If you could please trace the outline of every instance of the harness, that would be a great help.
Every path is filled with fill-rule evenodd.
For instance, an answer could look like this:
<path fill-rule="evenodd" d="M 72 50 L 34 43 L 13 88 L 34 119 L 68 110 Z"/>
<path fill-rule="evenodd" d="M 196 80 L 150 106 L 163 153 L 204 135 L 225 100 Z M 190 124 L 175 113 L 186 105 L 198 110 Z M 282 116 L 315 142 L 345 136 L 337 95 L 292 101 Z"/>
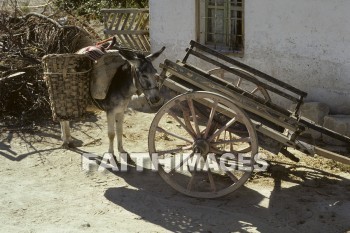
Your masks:
<path fill-rule="evenodd" d="M 142 86 L 142 84 L 140 81 L 141 76 L 140 73 L 137 68 L 132 65 L 130 66 L 131 70 L 131 75 L 133 80 L 133 84 L 134 84 L 137 90 L 136 93 L 139 97 L 145 91 L 149 91 L 155 89 L 159 89 L 159 88 L 158 84 L 155 85 L 147 88 L 147 87 Z M 97 100 L 93 98 L 91 94 L 91 89 L 89 92 L 92 103 L 99 109 L 103 111 L 105 111 L 105 109 L 99 104 Z M 148 100 L 150 99 L 146 98 L 147 101 L 150 106 L 154 105 Z"/>
<path fill-rule="evenodd" d="M 99 101 L 95 101 L 97 100 L 93 98 L 91 94 L 91 90 L 89 91 L 90 97 L 90 98 L 92 101 L 92 102 L 99 110 L 104 111 L 106 110 L 97 102 Z"/>

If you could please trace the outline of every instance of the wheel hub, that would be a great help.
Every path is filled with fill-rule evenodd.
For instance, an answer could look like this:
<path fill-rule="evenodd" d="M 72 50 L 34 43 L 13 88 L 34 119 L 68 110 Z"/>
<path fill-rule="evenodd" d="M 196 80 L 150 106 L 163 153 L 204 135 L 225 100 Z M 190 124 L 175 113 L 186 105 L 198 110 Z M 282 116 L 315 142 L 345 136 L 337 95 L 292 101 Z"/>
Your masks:
<path fill-rule="evenodd" d="M 201 153 L 201 155 L 205 155 L 209 153 L 210 146 L 208 142 L 206 140 L 202 139 L 197 139 L 199 140 L 196 140 L 193 146 L 194 151 L 195 150 L 198 150 L 199 153 Z"/>

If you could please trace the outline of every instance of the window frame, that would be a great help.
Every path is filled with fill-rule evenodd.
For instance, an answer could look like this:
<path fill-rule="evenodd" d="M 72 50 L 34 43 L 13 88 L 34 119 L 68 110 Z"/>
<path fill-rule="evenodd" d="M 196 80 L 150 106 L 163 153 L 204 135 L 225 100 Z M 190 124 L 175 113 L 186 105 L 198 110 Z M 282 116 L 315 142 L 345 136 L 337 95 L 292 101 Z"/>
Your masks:
<path fill-rule="evenodd" d="M 242 0 L 242 6 L 237 7 L 237 6 L 231 8 L 231 0 L 225 0 L 224 5 L 222 6 L 209 6 L 209 0 L 197 0 L 196 3 L 197 12 L 196 15 L 197 37 L 197 41 L 215 50 L 225 54 L 241 57 L 243 57 L 244 53 L 245 43 L 245 28 L 244 26 L 245 22 L 244 18 L 245 16 L 244 11 L 245 13 L 245 0 Z M 208 19 L 209 9 L 216 9 L 214 8 L 224 9 L 224 22 L 224 28 L 225 42 L 221 44 L 209 43 L 207 42 L 207 38 L 209 34 L 208 31 Z M 236 37 L 238 36 L 231 33 L 232 27 L 232 20 L 233 20 L 237 20 L 237 16 L 235 16 L 235 19 L 231 16 L 231 14 L 235 7 L 237 13 L 238 11 L 237 9 L 241 8 L 242 17 L 240 18 L 241 22 L 242 32 L 241 38 L 242 42 L 240 43 L 241 49 L 233 50 L 229 48 L 228 41 L 233 39 L 233 36 Z M 228 17 L 231 19 L 227 21 Z M 216 30 L 214 27 L 214 31 Z"/>

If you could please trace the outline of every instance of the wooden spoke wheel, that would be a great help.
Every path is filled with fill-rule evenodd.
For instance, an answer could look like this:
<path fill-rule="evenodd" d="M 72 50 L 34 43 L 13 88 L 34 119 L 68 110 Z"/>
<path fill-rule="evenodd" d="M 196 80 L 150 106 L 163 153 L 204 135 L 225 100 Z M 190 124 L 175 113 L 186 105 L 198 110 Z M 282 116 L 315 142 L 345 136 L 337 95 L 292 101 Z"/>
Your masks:
<path fill-rule="evenodd" d="M 245 183 L 253 170 L 254 162 L 254 157 L 258 152 L 258 144 L 256 132 L 247 114 L 226 97 L 214 93 L 201 91 L 188 93 L 177 96 L 165 104 L 158 112 L 152 122 L 149 133 L 149 151 L 152 156 L 152 160 L 160 175 L 168 184 L 181 193 L 194 197 L 205 198 L 216 198 L 232 192 Z M 223 119 L 218 123 L 215 119 Z M 197 112 L 200 108 L 202 113 Z"/>
<path fill-rule="evenodd" d="M 271 98 L 269 94 L 265 88 L 258 86 L 255 84 L 251 82 L 245 80 L 240 77 L 229 72 L 221 68 L 216 68 L 209 70 L 208 73 L 211 74 L 218 76 L 220 78 L 225 80 L 229 82 L 234 86 L 245 91 L 261 98 L 265 100 L 266 101 L 271 101 Z M 236 67 L 229 67 L 236 70 L 255 79 L 257 79 L 252 74 Z"/>

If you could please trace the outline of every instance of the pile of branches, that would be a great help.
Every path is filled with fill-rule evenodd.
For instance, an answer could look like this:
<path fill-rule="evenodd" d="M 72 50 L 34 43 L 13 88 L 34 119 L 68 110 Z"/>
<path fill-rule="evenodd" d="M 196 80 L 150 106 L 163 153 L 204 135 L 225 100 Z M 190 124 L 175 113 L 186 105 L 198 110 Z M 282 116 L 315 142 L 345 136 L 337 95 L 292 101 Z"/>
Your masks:
<path fill-rule="evenodd" d="M 35 13 L 31 13 L 24 16 L 15 17 L 8 12 L 0 12 L 0 124 L 13 125 L 24 125 L 37 120 L 47 119 L 51 118 L 51 112 L 50 108 L 47 88 L 43 76 L 41 60 L 44 55 L 51 54 L 74 53 L 79 49 L 88 45 L 99 39 L 94 33 L 75 24 L 79 21 L 66 17 L 59 20 L 54 18 Z"/>

